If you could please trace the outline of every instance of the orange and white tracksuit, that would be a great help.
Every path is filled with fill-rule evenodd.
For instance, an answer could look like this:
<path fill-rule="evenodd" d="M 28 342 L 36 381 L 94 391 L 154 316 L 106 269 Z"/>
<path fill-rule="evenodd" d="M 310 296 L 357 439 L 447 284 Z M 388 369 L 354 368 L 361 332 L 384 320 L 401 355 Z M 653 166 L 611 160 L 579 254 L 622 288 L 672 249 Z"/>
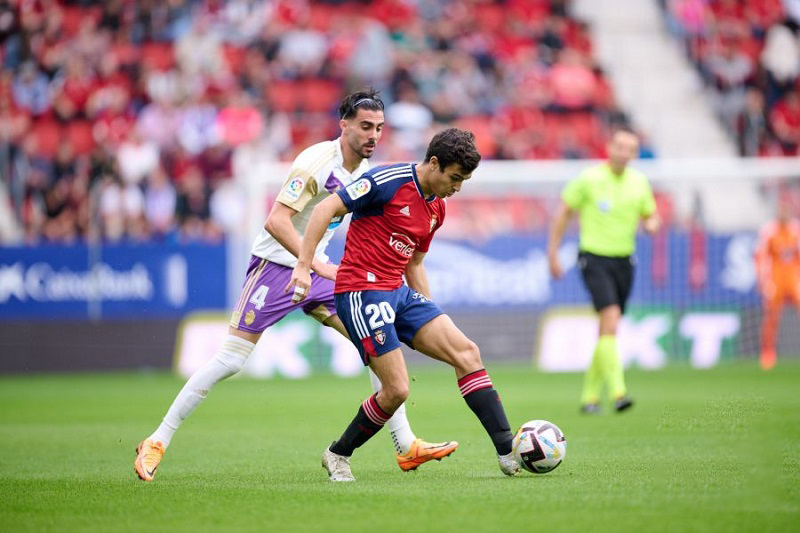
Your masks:
<path fill-rule="evenodd" d="M 770 366 L 774 364 L 776 341 L 781 312 L 784 303 L 788 300 L 800 307 L 800 221 L 790 220 L 785 222 L 775 221 L 768 223 L 761 229 L 755 255 L 758 281 L 764 304 L 764 317 L 762 329 L 761 358 L 762 365 Z"/>

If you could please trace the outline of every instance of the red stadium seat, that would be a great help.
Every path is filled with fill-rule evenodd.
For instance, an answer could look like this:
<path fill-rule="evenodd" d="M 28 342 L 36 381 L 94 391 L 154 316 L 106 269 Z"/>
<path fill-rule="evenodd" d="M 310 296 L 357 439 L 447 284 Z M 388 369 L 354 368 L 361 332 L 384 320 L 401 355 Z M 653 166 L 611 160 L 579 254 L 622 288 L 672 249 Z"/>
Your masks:
<path fill-rule="evenodd" d="M 485 157 L 492 157 L 497 150 L 497 144 L 491 129 L 491 117 L 475 115 L 474 116 L 462 117 L 455 122 L 454 126 L 463 129 L 471 131 L 475 136 L 475 144 L 479 152 Z"/>
<path fill-rule="evenodd" d="M 322 4 L 314 4 L 310 6 L 309 21 L 309 27 L 313 29 L 324 33 L 330 30 L 331 24 L 335 17 L 341 14 L 341 8 Z"/>
<path fill-rule="evenodd" d="M 153 42 L 142 44 L 141 53 L 141 62 L 150 68 L 158 70 L 167 70 L 173 67 L 175 63 L 172 43 Z"/>
<path fill-rule="evenodd" d="M 74 36 L 77 32 L 80 26 L 83 16 L 83 9 L 77 6 L 67 6 L 62 9 L 62 28 L 66 35 L 70 37 Z"/>
<path fill-rule="evenodd" d="M 223 55 L 231 72 L 236 75 L 240 73 L 245 60 L 246 50 L 245 48 L 226 43 L 223 46 Z"/>
<path fill-rule="evenodd" d="M 302 82 L 299 88 L 301 105 L 306 112 L 322 112 L 326 113 L 336 109 L 342 97 L 342 92 L 339 84 L 331 80 L 319 79 L 313 79 Z"/>
<path fill-rule="evenodd" d="M 51 158 L 55 155 L 61 142 L 62 130 L 61 126 L 53 120 L 46 119 L 37 121 L 34 123 L 28 135 L 34 138 L 36 142 L 36 153 L 41 156 Z"/>
<path fill-rule="evenodd" d="M 82 120 L 78 120 L 68 123 L 64 129 L 64 136 L 69 139 L 73 146 L 75 154 L 82 155 L 89 154 L 94 148 L 95 143 L 92 132 L 92 126 L 88 121 Z"/>
<path fill-rule="evenodd" d="M 298 83 L 290 80 L 277 80 L 269 83 L 265 90 L 266 99 L 270 106 L 274 111 L 287 112 L 293 112 L 298 108 L 298 104 L 300 97 Z"/>
<path fill-rule="evenodd" d="M 503 6 L 492 4 L 479 4 L 474 7 L 474 18 L 477 25 L 481 31 L 494 34 L 500 33 L 504 28 L 506 16 Z"/>

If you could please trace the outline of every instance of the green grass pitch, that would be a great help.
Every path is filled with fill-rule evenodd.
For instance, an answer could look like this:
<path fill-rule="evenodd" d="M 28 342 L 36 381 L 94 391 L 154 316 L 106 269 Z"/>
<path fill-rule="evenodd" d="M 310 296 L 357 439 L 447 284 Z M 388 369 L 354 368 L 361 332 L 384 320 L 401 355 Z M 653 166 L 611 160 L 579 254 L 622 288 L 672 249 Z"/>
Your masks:
<path fill-rule="evenodd" d="M 153 483 L 139 482 L 132 469 L 135 444 L 154 429 L 183 381 L 164 373 L 135 373 L 0 377 L 0 531 L 327 531 L 369 531 L 414 533 L 432 531 L 797 531 L 800 516 L 800 365 L 782 361 L 773 372 L 763 373 L 752 363 L 726 364 L 705 372 L 677 366 L 658 372 L 630 371 L 627 382 L 638 403 L 630 412 L 589 417 L 578 415 L 579 374 L 543 375 L 523 366 L 489 365 L 491 376 L 504 401 L 513 429 L 527 419 L 542 418 L 557 423 L 567 435 L 568 451 L 565 462 L 552 473 L 505 478 L 499 471 L 491 443 L 459 395 L 452 372 L 441 365 L 411 367 L 412 387 L 407 413 L 417 434 L 431 440 L 457 439 L 462 446 L 445 461 L 425 464 L 416 472 L 404 473 L 396 466 L 387 429 L 356 452 L 352 462 L 356 483 L 332 484 L 320 466 L 321 450 L 342 432 L 370 388 L 366 376 L 349 379 L 320 376 L 300 381 L 231 380 L 220 384 L 175 437 Z"/>

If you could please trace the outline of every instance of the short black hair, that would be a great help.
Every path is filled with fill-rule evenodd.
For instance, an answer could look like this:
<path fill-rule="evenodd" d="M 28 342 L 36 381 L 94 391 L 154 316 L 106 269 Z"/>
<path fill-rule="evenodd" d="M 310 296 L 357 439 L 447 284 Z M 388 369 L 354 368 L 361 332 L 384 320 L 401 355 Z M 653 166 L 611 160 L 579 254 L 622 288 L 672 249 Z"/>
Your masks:
<path fill-rule="evenodd" d="M 365 89 L 350 93 L 343 99 L 339 108 L 339 113 L 340 119 L 349 119 L 356 116 L 358 109 L 366 109 L 374 111 L 384 111 L 384 102 L 378 97 L 379 91 L 371 87 Z"/>
<path fill-rule="evenodd" d="M 454 163 L 458 164 L 465 173 L 472 173 L 481 161 L 481 156 L 475 145 L 475 137 L 472 132 L 455 128 L 448 128 L 436 134 L 430 142 L 428 146 L 424 162 L 429 162 L 432 157 L 436 156 L 441 170 Z"/>
<path fill-rule="evenodd" d="M 609 138 L 613 138 L 617 133 L 624 133 L 632 135 L 638 138 L 640 136 L 630 123 L 626 122 L 620 122 L 615 124 L 611 127 L 610 132 Z"/>

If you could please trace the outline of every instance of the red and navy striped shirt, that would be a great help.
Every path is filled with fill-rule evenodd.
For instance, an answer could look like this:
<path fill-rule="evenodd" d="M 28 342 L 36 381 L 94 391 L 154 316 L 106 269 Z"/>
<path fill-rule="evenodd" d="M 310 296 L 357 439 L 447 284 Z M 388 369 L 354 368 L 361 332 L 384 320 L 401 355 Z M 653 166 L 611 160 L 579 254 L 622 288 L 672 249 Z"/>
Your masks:
<path fill-rule="evenodd" d="M 415 251 L 427 252 L 434 233 L 442 225 L 445 215 L 445 201 L 433 195 L 425 198 L 417 177 L 414 164 L 407 163 L 376 167 L 367 172 L 359 179 L 338 192 L 348 210 L 353 213 L 346 239 L 344 255 L 337 273 L 335 293 L 340 293 L 367 290 L 394 290 L 402 285 L 405 268 Z"/>

